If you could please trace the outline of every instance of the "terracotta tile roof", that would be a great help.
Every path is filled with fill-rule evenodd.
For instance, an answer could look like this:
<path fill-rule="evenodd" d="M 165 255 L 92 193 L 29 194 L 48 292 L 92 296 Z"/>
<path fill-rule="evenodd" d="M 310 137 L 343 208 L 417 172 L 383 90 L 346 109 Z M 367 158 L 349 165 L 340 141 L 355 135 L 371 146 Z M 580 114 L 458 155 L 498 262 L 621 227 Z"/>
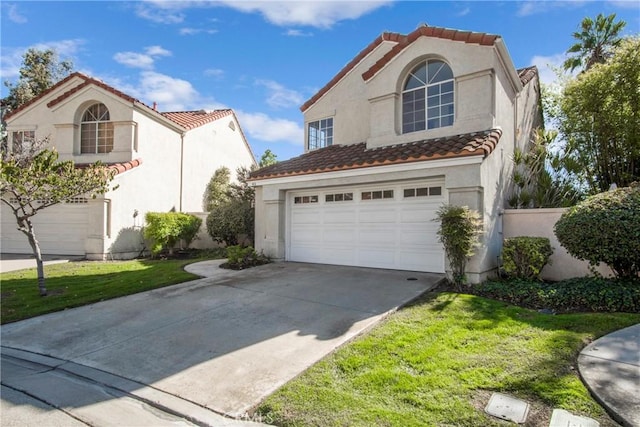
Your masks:
<path fill-rule="evenodd" d="M 207 112 L 203 110 L 198 111 L 170 112 L 161 113 L 143 103 L 137 99 L 99 80 L 78 72 L 74 72 L 50 88 L 45 91 L 28 103 L 13 111 L 6 115 L 4 119 L 8 118 L 31 105 L 37 102 L 42 98 L 75 77 L 85 80 L 78 85 L 73 87 L 46 104 L 51 108 L 86 87 L 92 85 L 97 86 L 129 102 L 137 104 L 153 112 L 153 114 L 158 114 L 187 130 L 190 130 L 234 113 L 231 109 L 224 109 Z"/>
<path fill-rule="evenodd" d="M 485 131 L 427 140 L 423 140 L 401 144 L 367 149 L 365 142 L 351 145 L 334 145 L 309 152 L 297 157 L 254 171 L 251 175 L 251 179 L 256 180 L 271 178 L 312 174 L 318 173 L 415 162 L 439 159 L 472 156 L 487 156 L 494 150 L 503 132 L 498 128 Z"/>
<path fill-rule="evenodd" d="M 230 109 L 220 109 L 222 110 L 204 111 L 206 110 L 178 112 L 166 112 L 160 113 L 166 118 L 188 130 L 198 127 L 226 116 L 232 115 L 233 111 Z"/>
<path fill-rule="evenodd" d="M 368 80 L 401 51 L 420 37 L 425 36 L 482 45 L 492 45 L 500 36 L 491 34 L 457 30 L 440 27 L 421 26 L 412 32 L 406 35 L 389 32 L 384 32 L 364 49 L 352 60 L 322 88 L 313 96 L 300 107 L 303 112 L 312 105 L 329 90 L 361 61 L 365 57 L 384 41 L 396 42 L 395 46 L 369 69 L 362 76 L 364 80 Z"/>
<path fill-rule="evenodd" d="M 538 70 L 536 66 L 532 66 L 519 69 L 517 71 L 519 77 L 523 86 L 524 86 L 531 81 L 534 77 L 538 75 Z"/>
<path fill-rule="evenodd" d="M 116 173 L 116 175 L 120 174 L 137 167 L 142 164 L 142 159 L 138 158 L 130 161 L 118 163 L 106 163 L 105 166 L 110 170 L 114 170 Z M 89 166 L 89 163 L 76 163 L 75 166 L 77 168 L 85 168 Z"/>

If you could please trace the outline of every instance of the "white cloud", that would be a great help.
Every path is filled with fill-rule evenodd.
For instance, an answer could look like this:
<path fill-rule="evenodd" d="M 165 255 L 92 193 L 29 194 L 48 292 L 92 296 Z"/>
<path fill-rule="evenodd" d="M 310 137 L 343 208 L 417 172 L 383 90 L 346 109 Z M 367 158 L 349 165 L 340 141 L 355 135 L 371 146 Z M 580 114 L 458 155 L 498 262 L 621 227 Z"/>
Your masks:
<path fill-rule="evenodd" d="M 10 21 L 11 21 L 18 24 L 23 24 L 28 22 L 27 18 L 18 11 L 18 6 L 15 4 L 6 4 L 5 7 L 7 9 L 7 15 Z"/>
<path fill-rule="evenodd" d="M 302 146 L 304 142 L 304 132 L 302 127 L 296 122 L 290 120 L 273 118 L 263 113 L 251 113 L 240 111 L 236 111 L 241 125 L 243 129 L 250 137 L 264 141 L 271 142 L 284 142 L 298 146 Z"/>
<path fill-rule="evenodd" d="M 609 0 L 609 3 L 616 7 L 630 9 L 639 9 L 640 7 L 640 6 L 636 0 Z"/>
<path fill-rule="evenodd" d="M 133 52 L 119 52 L 114 55 L 113 58 L 115 61 L 123 65 L 134 68 L 150 69 L 153 68 L 154 63 L 154 59 L 150 56 L 145 54 Z"/>
<path fill-rule="evenodd" d="M 540 81 L 544 84 L 549 85 L 553 85 L 558 81 L 558 77 L 555 71 L 561 69 L 566 57 L 565 53 L 560 53 L 548 56 L 543 56 L 537 55 L 533 57 L 530 62 L 530 65 L 535 65 L 538 69 Z"/>
<path fill-rule="evenodd" d="M 129 51 L 116 53 L 113 57 L 115 61 L 123 65 L 134 68 L 149 69 L 153 69 L 155 61 L 158 57 L 171 56 L 171 52 L 157 45 L 146 47 L 144 53 L 132 52 Z"/>
<path fill-rule="evenodd" d="M 456 14 L 458 16 L 464 16 L 468 15 L 471 11 L 470 7 L 467 7 L 463 9 Z"/>
<path fill-rule="evenodd" d="M 180 28 L 179 33 L 181 35 L 193 35 L 201 33 L 212 34 L 214 34 L 218 32 L 218 30 L 212 29 L 194 28 L 190 27 Z"/>
<path fill-rule="evenodd" d="M 255 84 L 265 87 L 268 91 L 267 104 L 274 108 L 286 108 L 301 105 L 304 101 L 303 96 L 297 91 L 285 88 L 284 86 L 274 81 L 268 80 L 257 80 Z"/>
<path fill-rule="evenodd" d="M 306 37 L 314 35 L 312 34 L 314 33 L 308 32 L 304 32 L 300 30 L 294 29 L 290 29 L 285 32 L 285 35 L 295 37 Z"/>
<path fill-rule="evenodd" d="M 172 24 L 184 22 L 185 15 L 180 11 L 188 8 L 217 7 L 225 6 L 244 13 L 260 13 L 270 23 L 280 26 L 302 25 L 320 28 L 329 28 L 339 21 L 350 19 L 356 19 L 378 8 L 391 4 L 395 0 L 353 1 L 271 1 L 249 0 L 244 1 L 232 0 L 198 1 L 166 1 L 156 0 L 141 3 L 136 9 L 137 16 L 159 23 Z"/>
<path fill-rule="evenodd" d="M 155 2 L 141 2 L 136 5 L 135 11 L 136 15 L 144 19 L 146 19 L 156 23 L 165 24 L 173 24 L 182 23 L 185 18 L 184 14 L 180 12 L 180 8 L 188 5 L 189 2 L 183 2 L 186 4 L 177 7 L 173 2 L 168 2 L 159 1 Z"/>
<path fill-rule="evenodd" d="M 145 51 L 147 55 L 152 56 L 170 56 L 173 54 L 170 51 L 165 49 L 158 45 L 153 45 L 155 46 L 150 46 L 145 48 Z"/>
<path fill-rule="evenodd" d="M 208 69 L 204 70 L 203 74 L 208 77 L 212 77 L 218 79 L 222 78 L 224 75 L 224 70 L 220 69 Z"/>
<path fill-rule="evenodd" d="M 153 71 L 141 71 L 137 84 L 121 84 L 115 87 L 149 105 L 153 105 L 155 101 L 158 105 L 158 111 L 182 111 L 190 109 L 199 109 L 203 108 L 203 101 L 199 94 L 190 82 Z"/>
<path fill-rule="evenodd" d="M 535 14 L 544 13 L 554 9 L 563 8 L 581 8 L 586 2 L 586 0 L 558 1 L 541 0 L 530 0 L 519 3 L 521 4 L 517 12 L 517 16 L 527 16 Z"/>
<path fill-rule="evenodd" d="M 33 46 L 34 47 L 41 50 L 51 49 L 55 51 L 58 55 L 60 59 L 64 60 L 68 57 L 72 57 L 76 55 L 80 49 L 85 43 L 85 39 L 67 39 L 65 40 L 55 41 L 40 43 Z"/>

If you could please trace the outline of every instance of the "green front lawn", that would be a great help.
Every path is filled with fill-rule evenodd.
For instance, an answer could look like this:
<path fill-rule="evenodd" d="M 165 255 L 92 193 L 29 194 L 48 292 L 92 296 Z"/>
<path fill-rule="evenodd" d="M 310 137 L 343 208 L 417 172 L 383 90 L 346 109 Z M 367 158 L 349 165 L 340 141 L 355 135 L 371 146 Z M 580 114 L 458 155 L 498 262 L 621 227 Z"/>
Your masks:
<path fill-rule="evenodd" d="M 206 252 L 204 257 L 186 259 L 158 260 L 106 261 L 83 261 L 49 265 L 45 266 L 45 274 L 48 297 L 39 297 L 36 269 L 22 270 L 0 274 L 1 322 L 3 324 L 83 305 L 192 280 L 199 277 L 184 271 L 183 267 L 188 264 L 206 259 L 219 258 L 223 256 L 222 252 Z"/>
<path fill-rule="evenodd" d="M 576 360 L 579 352 L 587 343 L 609 332 L 640 322 L 640 314 L 573 314 L 549 315 L 477 296 L 451 293 L 428 293 L 417 303 L 394 314 L 371 332 L 340 349 L 282 388 L 263 402 L 257 410 L 263 419 L 281 426 L 498 426 L 514 425 L 486 415 L 484 409 L 492 392 L 502 392 L 528 401 L 532 406 L 526 426 L 548 426 L 553 408 L 562 408 L 579 415 L 595 418 L 603 427 L 616 425 L 590 396 L 576 373 Z"/>

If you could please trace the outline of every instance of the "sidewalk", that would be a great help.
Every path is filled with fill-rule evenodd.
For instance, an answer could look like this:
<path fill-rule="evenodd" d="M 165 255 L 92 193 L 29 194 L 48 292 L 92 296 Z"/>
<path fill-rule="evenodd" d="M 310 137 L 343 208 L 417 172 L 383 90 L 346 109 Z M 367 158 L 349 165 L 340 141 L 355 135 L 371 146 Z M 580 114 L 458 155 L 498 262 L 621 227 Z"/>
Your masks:
<path fill-rule="evenodd" d="M 578 369 L 584 382 L 596 400 L 606 409 L 610 416 L 626 427 L 640 427 L 640 323 L 601 337 L 583 349 L 578 358 Z"/>

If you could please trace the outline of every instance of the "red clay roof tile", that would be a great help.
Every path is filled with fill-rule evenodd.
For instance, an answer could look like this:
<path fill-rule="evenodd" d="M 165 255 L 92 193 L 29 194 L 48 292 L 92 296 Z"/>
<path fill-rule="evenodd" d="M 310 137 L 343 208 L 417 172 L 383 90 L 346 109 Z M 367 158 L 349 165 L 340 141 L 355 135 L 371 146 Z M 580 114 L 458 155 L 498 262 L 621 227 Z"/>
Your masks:
<path fill-rule="evenodd" d="M 538 70 L 536 66 L 532 66 L 519 69 L 517 71 L 519 77 L 523 86 L 524 86 L 531 81 L 534 77 L 538 75 Z"/>
<path fill-rule="evenodd" d="M 106 163 L 105 165 L 108 170 L 112 170 L 116 172 L 116 175 L 127 171 L 137 167 L 142 164 L 142 158 L 138 158 L 133 160 L 125 162 L 117 163 Z M 89 167 L 90 163 L 76 163 L 74 167 L 81 168 Z"/>
<path fill-rule="evenodd" d="M 160 113 L 165 117 L 173 122 L 178 124 L 188 130 L 198 127 L 226 116 L 232 115 L 233 111 L 230 109 L 220 109 L 222 110 L 204 111 L 206 110 L 178 112 L 166 112 Z"/>
<path fill-rule="evenodd" d="M 423 140 L 402 144 L 367 149 L 365 142 L 348 145 L 334 145 L 309 152 L 297 157 L 254 171 L 250 177 L 254 180 L 301 175 L 395 164 L 399 164 L 447 158 L 470 156 L 488 156 L 496 147 L 502 134 L 501 130 L 497 128 L 485 131 L 427 140 Z"/>

